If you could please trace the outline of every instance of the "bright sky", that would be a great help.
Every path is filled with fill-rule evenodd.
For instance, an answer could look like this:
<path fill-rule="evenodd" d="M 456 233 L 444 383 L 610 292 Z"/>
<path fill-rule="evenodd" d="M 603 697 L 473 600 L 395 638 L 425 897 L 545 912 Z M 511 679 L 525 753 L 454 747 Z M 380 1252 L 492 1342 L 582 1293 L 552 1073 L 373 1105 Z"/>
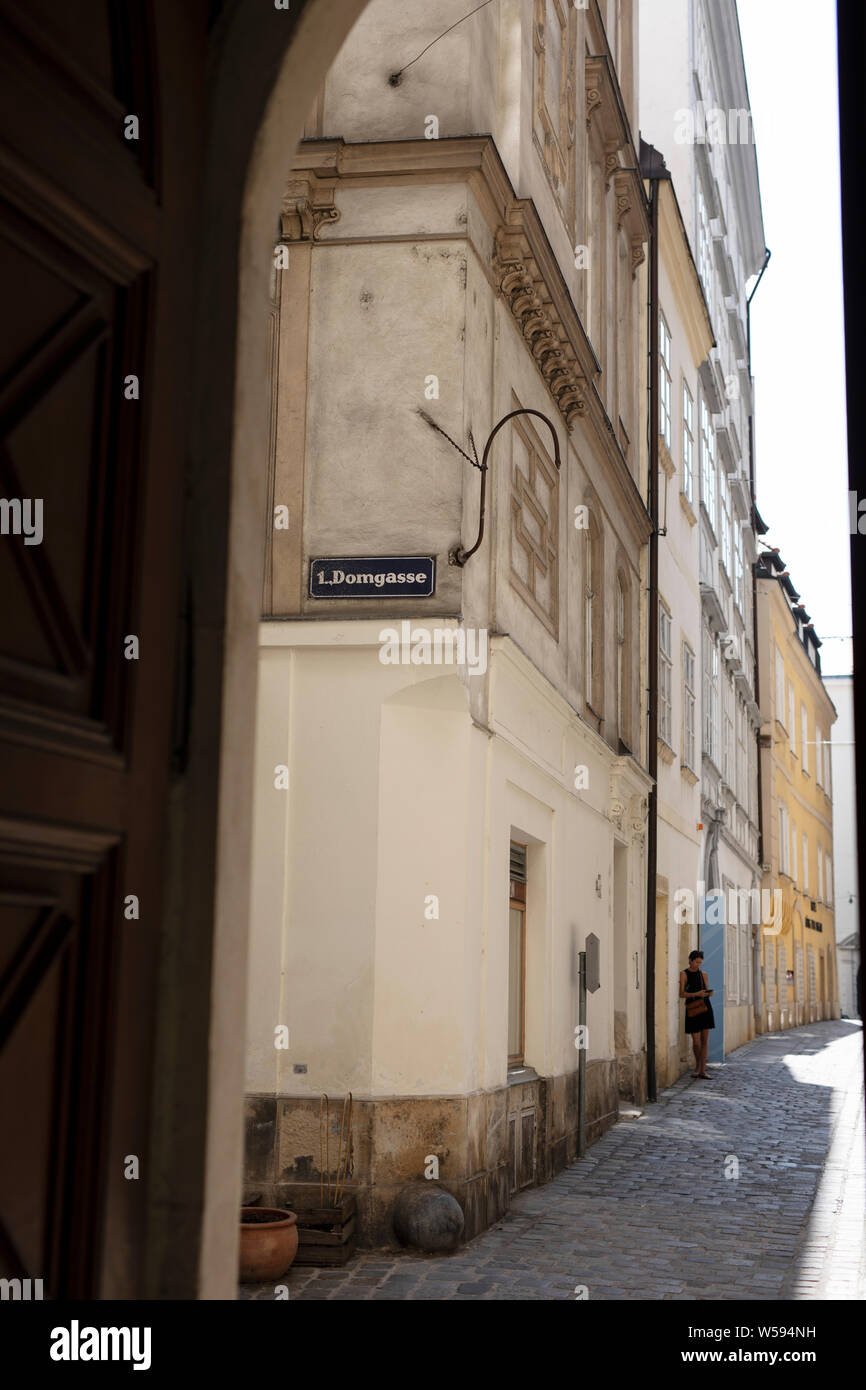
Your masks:
<path fill-rule="evenodd" d="M 847 456 L 839 179 L 835 0 L 737 0 L 756 143 L 766 243 L 773 255 L 752 303 L 752 369 L 755 380 L 757 503 L 769 530 L 764 542 L 777 546 L 822 642 L 821 657 L 825 675 L 851 672 L 851 641 L 828 640 L 851 634 Z"/>

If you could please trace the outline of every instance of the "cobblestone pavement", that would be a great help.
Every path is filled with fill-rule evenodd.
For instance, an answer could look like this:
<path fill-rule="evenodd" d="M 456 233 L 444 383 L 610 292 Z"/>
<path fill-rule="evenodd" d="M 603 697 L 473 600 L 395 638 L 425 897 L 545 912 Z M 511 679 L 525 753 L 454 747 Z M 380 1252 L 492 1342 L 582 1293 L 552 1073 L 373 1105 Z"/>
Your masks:
<path fill-rule="evenodd" d="M 286 1279 L 290 1299 L 459 1300 L 574 1299 L 583 1285 L 589 1299 L 755 1300 L 862 1299 L 866 1296 L 862 1061 L 860 1025 L 846 1020 L 818 1023 L 758 1038 L 710 1069 L 712 1081 L 679 1080 L 637 1119 L 619 1123 L 552 1182 L 516 1197 L 505 1218 L 455 1254 L 425 1257 L 371 1252 L 357 1256 L 342 1270 L 291 1269 Z M 274 1285 L 244 1286 L 240 1297 L 274 1299 Z"/>

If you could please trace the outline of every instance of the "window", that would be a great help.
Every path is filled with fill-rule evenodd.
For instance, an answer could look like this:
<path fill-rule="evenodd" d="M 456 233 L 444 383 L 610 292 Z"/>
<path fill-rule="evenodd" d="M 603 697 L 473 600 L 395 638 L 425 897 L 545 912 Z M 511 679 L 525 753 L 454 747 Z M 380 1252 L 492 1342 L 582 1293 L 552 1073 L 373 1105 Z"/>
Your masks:
<path fill-rule="evenodd" d="M 824 742 L 822 730 L 816 721 L 815 731 L 816 739 L 815 770 L 816 782 L 819 787 L 823 785 Z"/>
<path fill-rule="evenodd" d="M 802 758 L 802 770 L 804 774 L 808 774 L 809 767 L 808 744 L 808 718 L 806 706 L 801 703 L 801 736 Z"/>
<path fill-rule="evenodd" d="M 719 716 L 718 701 L 719 697 L 718 684 L 719 659 L 717 646 L 711 633 L 705 627 L 703 637 L 703 729 L 704 733 L 703 750 L 712 761 L 718 762 L 718 730 Z"/>
<path fill-rule="evenodd" d="M 705 200 L 699 182 L 697 188 L 698 261 L 698 269 L 708 303 L 712 302 L 712 261 L 709 223 Z"/>
<path fill-rule="evenodd" d="M 803 832 L 802 837 L 802 883 L 803 891 L 807 893 L 810 891 L 809 886 L 808 844 L 807 832 Z"/>
<path fill-rule="evenodd" d="M 630 721 L 629 716 L 631 701 L 630 672 L 630 619 L 629 588 L 622 574 L 618 572 L 616 584 L 616 622 L 617 664 L 616 668 L 617 684 L 616 695 L 617 729 L 622 743 L 628 746 L 630 742 Z"/>
<path fill-rule="evenodd" d="M 779 838 L 780 842 L 779 857 L 780 873 L 790 875 L 790 845 L 788 811 L 784 805 L 779 805 Z"/>
<path fill-rule="evenodd" d="M 720 499 L 720 556 L 722 565 L 730 577 L 732 571 L 731 558 L 731 510 L 729 485 L 726 476 L 722 476 L 719 487 Z"/>
<path fill-rule="evenodd" d="M 833 902 L 833 889 L 832 862 L 830 854 L 825 854 L 825 885 L 826 901 L 828 905 L 832 906 Z"/>
<path fill-rule="evenodd" d="M 732 685 L 725 675 L 722 682 L 723 734 L 722 746 L 723 758 L 722 773 L 723 779 L 732 789 L 735 783 L 734 744 L 734 694 Z"/>
<path fill-rule="evenodd" d="M 594 514 L 590 511 L 588 525 L 584 532 L 584 572 L 585 594 L 584 610 L 585 664 L 585 700 L 597 715 L 601 715 L 602 696 L 601 692 L 603 665 L 602 641 L 603 596 L 601 590 L 603 579 L 603 562 L 601 537 Z"/>
<path fill-rule="evenodd" d="M 795 823 L 791 821 L 791 844 L 792 848 L 791 861 L 791 877 L 796 886 L 798 881 L 797 858 L 798 858 L 797 841 L 797 831 Z"/>
<path fill-rule="evenodd" d="M 780 649 L 776 645 L 775 653 L 776 698 L 775 719 L 784 727 L 786 721 L 785 704 L 785 675 L 784 660 Z"/>
<path fill-rule="evenodd" d="M 745 588 L 744 563 L 742 527 L 739 522 L 734 522 L 733 526 L 734 548 L 734 594 L 735 602 L 742 614 L 745 610 L 746 595 Z"/>
<path fill-rule="evenodd" d="M 692 770 L 696 768 L 695 751 L 695 722 L 696 700 L 695 669 L 695 655 L 691 648 L 684 642 L 683 647 L 683 763 Z"/>
<path fill-rule="evenodd" d="M 672 626 L 670 613 L 660 599 L 659 604 L 659 730 L 660 736 L 668 746 L 672 746 Z"/>
<path fill-rule="evenodd" d="M 716 525 L 716 473 L 715 450 L 715 433 L 711 418 L 703 397 L 700 402 L 701 433 L 700 437 L 702 501 L 713 529 Z"/>
<path fill-rule="evenodd" d="M 823 851 L 820 845 L 817 848 L 817 898 L 819 902 L 824 902 L 824 874 Z"/>
<path fill-rule="evenodd" d="M 738 699 L 736 707 L 737 723 L 737 798 L 742 807 L 749 808 L 747 736 L 748 721 L 742 700 Z"/>
<path fill-rule="evenodd" d="M 694 499 L 694 401 L 687 385 L 683 380 L 682 423 L 682 491 L 687 501 L 691 504 Z"/>
<path fill-rule="evenodd" d="M 526 933 L 526 890 L 527 882 L 526 859 L 526 846 L 512 842 L 510 848 L 509 933 L 508 1014 L 508 1065 L 523 1065 L 525 1048 L 525 955 Z"/>
<path fill-rule="evenodd" d="M 672 406 L 671 349 L 671 336 L 663 315 L 659 312 L 659 393 L 659 431 L 669 452 L 672 444 L 671 414 Z"/>
<path fill-rule="evenodd" d="M 788 686 L 788 718 L 787 725 L 789 737 L 789 743 L 790 751 L 796 755 L 795 711 L 795 699 L 794 690 L 792 685 L 789 681 Z"/>
<path fill-rule="evenodd" d="M 739 996 L 738 928 L 736 924 L 728 922 L 725 929 L 726 963 L 725 971 L 726 979 L 726 998 L 728 1002 L 736 1003 Z"/>

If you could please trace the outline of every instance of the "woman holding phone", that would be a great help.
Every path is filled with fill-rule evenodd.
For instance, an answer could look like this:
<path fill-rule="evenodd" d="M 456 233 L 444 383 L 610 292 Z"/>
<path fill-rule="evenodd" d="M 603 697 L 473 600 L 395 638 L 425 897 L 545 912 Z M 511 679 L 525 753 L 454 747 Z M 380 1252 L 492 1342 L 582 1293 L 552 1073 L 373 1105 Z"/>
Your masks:
<path fill-rule="evenodd" d="M 686 999 L 686 1033 L 692 1035 L 696 1071 L 692 1073 L 693 1079 L 711 1079 L 706 1070 L 709 1031 L 715 1024 L 710 998 L 713 992 L 708 986 L 707 977 L 702 971 L 703 952 L 694 949 L 689 956 L 689 966 L 680 973 L 680 997 Z"/>

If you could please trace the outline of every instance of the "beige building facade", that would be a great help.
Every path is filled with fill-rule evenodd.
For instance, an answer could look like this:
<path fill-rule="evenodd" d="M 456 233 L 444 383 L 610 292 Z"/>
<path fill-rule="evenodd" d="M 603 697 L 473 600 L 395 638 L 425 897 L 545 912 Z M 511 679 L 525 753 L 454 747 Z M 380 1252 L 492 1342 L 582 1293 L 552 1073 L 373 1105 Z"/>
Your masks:
<path fill-rule="evenodd" d="M 764 717 L 760 740 L 764 860 L 762 889 L 781 894 L 782 922 L 763 931 L 762 1030 L 791 1027 L 840 1016 L 835 924 L 832 780 L 830 742 L 836 711 L 821 678 L 820 641 L 777 549 L 762 552 L 757 571 L 758 638 L 762 673 L 761 706 Z"/>
<path fill-rule="evenodd" d="M 701 860 L 701 718 L 700 653 L 702 628 L 699 559 L 696 405 L 700 391 L 700 371 L 715 343 L 709 313 L 669 170 L 644 146 L 644 168 L 656 170 L 658 193 L 658 308 L 659 480 L 657 770 L 658 828 L 656 878 L 655 989 L 656 1076 L 659 1089 L 670 1084 L 689 1068 L 691 1053 L 679 991 L 679 974 L 699 940 L 698 914 L 678 911 L 678 894 L 683 888 L 695 895 Z"/>
<path fill-rule="evenodd" d="M 407 1184 L 437 1181 L 462 1204 L 466 1238 L 501 1216 L 514 1192 L 550 1177 L 617 1119 L 619 1100 L 645 1096 L 645 837 L 648 789 L 644 727 L 645 437 L 641 412 L 641 276 L 648 226 L 635 146 L 636 47 L 630 7 L 511 3 L 468 18 L 392 83 L 391 53 L 409 59 L 462 15 L 455 4 L 433 4 L 421 17 L 373 0 L 332 67 L 287 180 L 272 283 L 272 424 L 260 654 L 248 1019 L 246 1183 L 279 1202 L 320 1187 L 320 1096 L 353 1101 L 348 1186 L 357 1196 L 361 1243 L 391 1243 L 393 1202 Z M 599 988 L 588 995 L 586 1033 L 580 1033 L 580 952 L 598 939 Z M 578 1061 L 586 1047 L 585 1134 L 579 1135 Z M 492 430 L 511 413 L 491 444 L 484 474 L 475 465 Z"/>

